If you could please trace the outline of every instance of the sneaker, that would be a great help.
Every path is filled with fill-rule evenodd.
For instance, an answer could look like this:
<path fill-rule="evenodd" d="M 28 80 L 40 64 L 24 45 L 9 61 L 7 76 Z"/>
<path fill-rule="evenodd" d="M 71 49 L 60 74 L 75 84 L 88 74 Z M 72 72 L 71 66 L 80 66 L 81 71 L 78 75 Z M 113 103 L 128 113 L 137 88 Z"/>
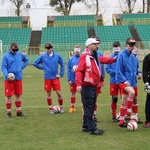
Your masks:
<path fill-rule="evenodd" d="M 115 117 L 113 117 L 112 120 L 112 122 L 118 122 L 117 118 Z"/>
<path fill-rule="evenodd" d="M 25 115 L 25 113 L 24 115 L 21 111 L 17 113 L 17 116 L 24 117 Z"/>
<path fill-rule="evenodd" d="M 69 113 L 74 113 L 76 111 L 75 108 L 70 108 Z"/>
<path fill-rule="evenodd" d="M 150 122 L 146 121 L 144 125 L 142 126 L 145 128 L 149 128 L 150 126 Z"/>
<path fill-rule="evenodd" d="M 90 134 L 95 135 L 102 135 L 105 131 L 100 129 L 96 129 L 92 131 L 89 131 Z"/>
<path fill-rule="evenodd" d="M 93 118 L 94 122 L 100 122 L 98 121 L 100 120 L 95 117 Z"/>
<path fill-rule="evenodd" d="M 49 113 L 52 115 L 56 113 L 52 110 L 51 109 Z"/>
<path fill-rule="evenodd" d="M 126 128 L 127 127 L 127 123 L 125 121 L 123 124 L 119 124 L 118 127 L 122 128 Z"/>
<path fill-rule="evenodd" d="M 11 118 L 11 112 L 7 112 L 6 117 L 7 118 Z"/>
<path fill-rule="evenodd" d="M 63 114 L 64 112 L 63 108 L 62 110 L 61 108 L 60 113 Z"/>
<path fill-rule="evenodd" d="M 88 128 L 82 128 L 82 132 L 89 132 Z"/>
<path fill-rule="evenodd" d="M 127 124 L 131 119 L 131 116 L 132 115 L 128 114 L 124 117 L 126 118 L 124 119 Z"/>

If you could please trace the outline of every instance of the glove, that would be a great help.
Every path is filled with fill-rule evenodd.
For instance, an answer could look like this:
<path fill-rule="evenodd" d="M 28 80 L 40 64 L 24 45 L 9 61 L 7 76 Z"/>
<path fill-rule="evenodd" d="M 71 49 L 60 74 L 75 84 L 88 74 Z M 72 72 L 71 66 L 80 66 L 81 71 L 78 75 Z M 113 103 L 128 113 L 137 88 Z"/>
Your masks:
<path fill-rule="evenodd" d="M 144 87 L 144 91 L 149 94 L 150 94 L 150 86 L 148 82 L 146 83 L 145 83 Z"/>

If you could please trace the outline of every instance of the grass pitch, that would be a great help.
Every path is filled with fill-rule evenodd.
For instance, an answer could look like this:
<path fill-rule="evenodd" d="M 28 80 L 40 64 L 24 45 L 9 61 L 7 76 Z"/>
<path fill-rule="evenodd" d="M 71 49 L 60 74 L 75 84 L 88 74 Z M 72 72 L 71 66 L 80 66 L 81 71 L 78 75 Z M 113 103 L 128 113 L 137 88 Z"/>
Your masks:
<path fill-rule="evenodd" d="M 126 129 L 118 128 L 117 123 L 111 122 L 111 115 L 110 106 L 111 98 L 109 95 L 109 76 L 110 75 L 106 74 L 105 85 L 102 90 L 102 94 L 98 98 L 98 102 L 97 117 L 101 121 L 96 125 L 100 128 L 104 129 L 106 132 L 101 136 L 96 136 L 81 132 L 81 125 L 82 127 L 81 118 L 81 103 L 80 96 L 77 92 L 76 112 L 72 114 L 69 114 L 68 111 L 70 107 L 70 94 L 66 74 L 61 80 L 62 93 L 64 100 L 64 107 L 65 113 L 63 114 L 50 115 L 46 101 L 46 94 L 43 88 L 43 71 L 38 70 L 32 66 L 28 66 L 23 72 L 23 94 L 22 99 L 23 103 L 22 110 L 26 115 L 26 117 L 20 118 L 16 117 L 14 101 L 13 102 L 13 110 L 12 118 L 5 118 L 6 113 L 5 104 L 5 97 L 3 91 L 3 78 L 0 78 L 1 85 L 0 90 L 0 150 L 8 150 L 6 149 L 15 150 L 69 150 L 90 150 L 94 149 L 113 150 L 149 150 L 149 140 L 150 128 L 146 129 L 142 127 L 144 125 L 139 125 L 138 131 L 130 131 Z M 145 100 L 146 95 L 143 89 L 143 82 L 139 80 L 139 96 L 138 100 L 139 106 L 139 116 L 142 121 L 145 121 L 145 116 L 144 112 Z M 53 105 L 57 105 L 57 97 L 54 91 L 52 94 L 53 101 Z M 118 105 L 118 111 L 119 109 L 120 99 Z"/>

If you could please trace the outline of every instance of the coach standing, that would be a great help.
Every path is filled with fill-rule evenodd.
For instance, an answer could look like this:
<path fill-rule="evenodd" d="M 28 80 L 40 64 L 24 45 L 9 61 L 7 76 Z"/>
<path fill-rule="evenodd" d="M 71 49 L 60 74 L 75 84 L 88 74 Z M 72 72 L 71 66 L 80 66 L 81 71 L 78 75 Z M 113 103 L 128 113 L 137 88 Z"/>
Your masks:
<path fill-rule="evenodd" d="M 80 56 L 78 67 L 76 74 L 76 78 L 77 90 L 79 92 L 81 92 L 82 101 L 84 109 L 84 119 L 82 129 L 83 132 L 89 132 L 90 134 L 97 135 L 101 135 L 105 132 L 104 131 L 97 128 L 95 123 L 92 117 L 93 116 L 94 108 L 96 101 L 96 88 L 99 83 L 99 80 L 101 76 L 101 73 L 99 67 L 99 62 L 96 51 L 97 47 L 97 43 L 98 45 L 99 41 L 97 41 L 93 38 L 88 38 L 85 44 L 87 48 L 84 53 Z"/>

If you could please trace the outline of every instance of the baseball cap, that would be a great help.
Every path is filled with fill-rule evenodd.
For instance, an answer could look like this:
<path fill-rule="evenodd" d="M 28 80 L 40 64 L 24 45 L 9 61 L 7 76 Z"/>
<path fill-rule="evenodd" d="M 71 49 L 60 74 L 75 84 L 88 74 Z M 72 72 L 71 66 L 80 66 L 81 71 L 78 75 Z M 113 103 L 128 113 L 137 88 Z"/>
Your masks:
<path fill-rule="evenodd" d="M 101 41 L 97 41 L 97 40 L 93 38 L 89 38 L 89 40 L 88 38 L 85 44 L 85 46 L 88 46 L 92 44 L 99 44 L 100 42 Z"/>

